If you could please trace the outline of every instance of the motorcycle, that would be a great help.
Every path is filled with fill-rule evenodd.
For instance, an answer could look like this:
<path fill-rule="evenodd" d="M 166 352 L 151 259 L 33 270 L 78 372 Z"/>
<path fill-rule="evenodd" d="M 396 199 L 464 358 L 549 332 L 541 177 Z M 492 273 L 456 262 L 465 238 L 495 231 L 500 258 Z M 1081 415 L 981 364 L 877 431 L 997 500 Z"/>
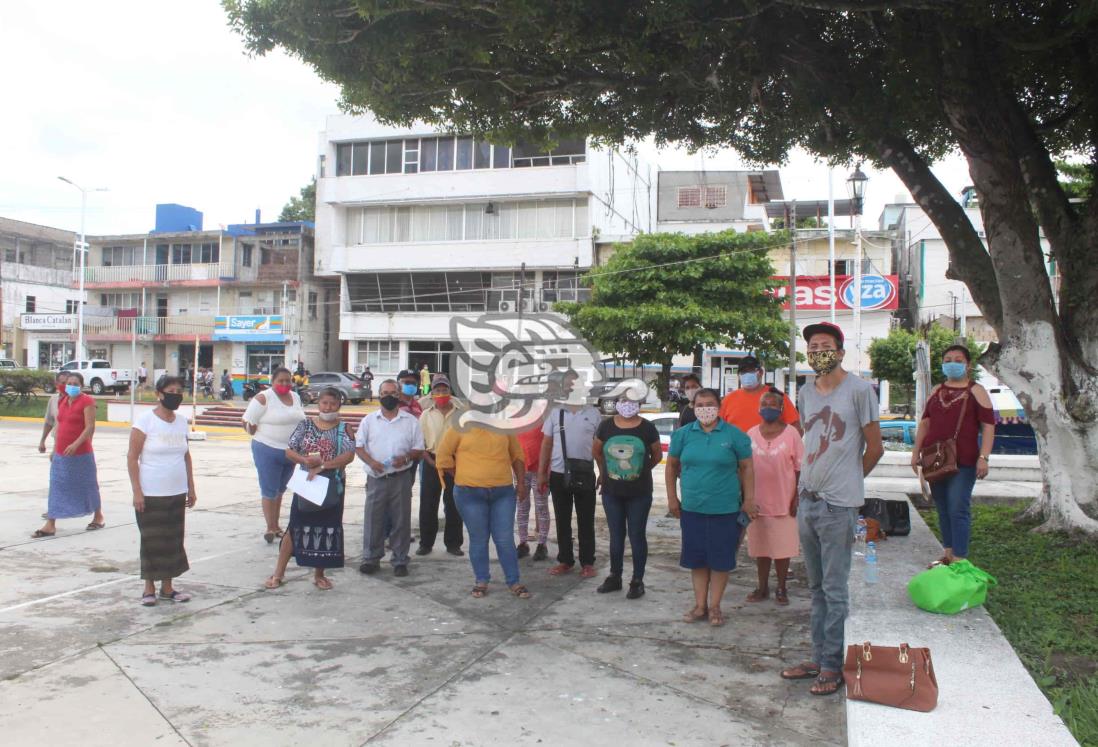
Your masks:
<path fill-rule="evenodd" d="M 254 381 L 249 380 L 244 383 L 243 388 L 243 400 L 248 401 L 257 394 L 270 388 L 268 382 L 256 380 Z"/>
<path fill-rule="evenodd" d="M 220 392 L 220 396 L 222 400 L 227 401 L 234 399 L 234 390 L 230 387 L 222 386 Z"/>

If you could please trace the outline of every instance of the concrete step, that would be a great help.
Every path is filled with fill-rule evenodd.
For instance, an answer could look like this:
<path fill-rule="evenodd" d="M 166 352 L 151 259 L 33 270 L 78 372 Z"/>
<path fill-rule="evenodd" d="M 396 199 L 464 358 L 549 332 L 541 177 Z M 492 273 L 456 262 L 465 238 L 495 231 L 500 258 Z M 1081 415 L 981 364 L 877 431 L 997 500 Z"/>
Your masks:
<path fill-rule="evenodd" d="M 1042 474 L 1037 456 L 1027 455 L 992 455 L 991 460 L 991 467 L 986 481 L 1031 482 L 1042 483 Z M 887 451 L 871 475 L 876 478 L 915 478 L 910 467 L 911 452 Z"/>

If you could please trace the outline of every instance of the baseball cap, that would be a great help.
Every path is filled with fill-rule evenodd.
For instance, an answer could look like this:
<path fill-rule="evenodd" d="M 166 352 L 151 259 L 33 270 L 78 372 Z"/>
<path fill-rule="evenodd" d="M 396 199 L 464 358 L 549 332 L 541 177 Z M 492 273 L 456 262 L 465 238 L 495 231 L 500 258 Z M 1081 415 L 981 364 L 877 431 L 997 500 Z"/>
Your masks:
<path fill-rule="evenodd" d="M 442 373 L 436 373 L 433 377 L 431 383 L 432 388 L 439 385 L 451 386 L 450 381 L 447 375 Z"/>
<path fill-rule="evenodd" d="M 754 356 L 748 355 L 741 359 L 738 365 L 738 371 L 742 373 L 758 370 L 760 366 L 758 359 Z"/>
<path fill-rule="evenodd" d="M 836 341 L 841 350 L 844 346 L 845 338 L 841 329 L 838 325 L 828 322 L 821 322 L 807 325 L 803 331 L 803 337 L 807 343 L 813 335 L 821 333 L 831 335 Z"/>
<path fill-rule="evenodd" d="M 413 378 L 418 380 L 419 376 L 416 372 L 406 369 L 401 371 L 400 371 L 396 377 L 398 381 L 407 378 Z"/>

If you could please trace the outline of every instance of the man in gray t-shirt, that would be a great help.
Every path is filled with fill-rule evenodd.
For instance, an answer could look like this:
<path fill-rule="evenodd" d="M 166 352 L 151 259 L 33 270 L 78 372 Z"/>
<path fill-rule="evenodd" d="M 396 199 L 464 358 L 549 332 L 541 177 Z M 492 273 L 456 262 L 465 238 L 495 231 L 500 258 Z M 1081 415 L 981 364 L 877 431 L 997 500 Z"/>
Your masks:
<path fill-rule="evenodd" d="M 546 487 L 551 491 L 557 531 L 558 550 L 557 563 L 549 572 L 555 576 L 570 572 L 575 565 L 576 557 L 573 548 L 572 521 L 573 505 L 575 510 L 581 572 L 584 577 L 594 576 L 596 494 L 593 463 L 593 444 L 595 432 L 602 420 L 597 408 L 589 405 L 566 405 L 550 410 L 543 425 L 543 442 L 539 467 L 539 490 L 544 491 Z M 590 463 L 589 471 L 570 481 L 566 478 L 565 463 L 565 457 Z M 566 441 L 567 455 L 562 447 L 562 440 Z"/>
<path fill-rule="evenodd" d="M 800 389 L 798 407 L 804 431 L 805 452 L 799 481 L 800 499 L 797 511 L 798 532 L 812 598 L 811 618 L 812 658 L 781 673 L 785 679 L 816 679 L 810 690 L 817 695 L 836 693 L 842 683 L 845 619 L 848 609 L 848 582 L 853 541 L 859 507 L 864 503 L 864 480 L 883 454 L 879 424 L 877 399 L 871 384 L 842 370 L 844 335 L 836 324 L 820 323 L 807 326 L 803 333 L 808 345 L 808 361 L 816 374 L 815 381 Z"/>

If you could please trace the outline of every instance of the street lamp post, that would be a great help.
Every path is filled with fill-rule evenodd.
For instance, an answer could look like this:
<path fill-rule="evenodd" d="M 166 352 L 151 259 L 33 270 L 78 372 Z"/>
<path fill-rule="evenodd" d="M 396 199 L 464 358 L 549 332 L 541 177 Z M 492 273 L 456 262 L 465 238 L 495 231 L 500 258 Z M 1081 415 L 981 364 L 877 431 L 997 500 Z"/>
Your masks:
<path fill-rule="evenodd" d="M 78 337 L 76 351 L 76 370 L 82 373 L 82 363 L 84 354 L 83 327 L 85 287 L 85 273 L 87 246 L 85 229 L 86 219 L 87 193 L 91 191 L 102 192 L 107 188 L 84 188 L 67 178 L 59 175 L 58 179 L 78 189 L 81 193 L 81 213 L 79 249 L 80 253 L 79 274 L 79 284 L 77 314 Z"/>
<path fill-rule="evenodd" d="M 862 370 L 862 341 L 861 318 L 862 294 L 862 251 L 861 218 L 865 190 L 868 177 L 861 171 L 859 162 L 847 180 L 848 195 L 851 201 L 854 213 L 855 229 L 855 268 L 853 309 L 855 333 L 855 359 L 856 373 L 860 378 Z"/>

